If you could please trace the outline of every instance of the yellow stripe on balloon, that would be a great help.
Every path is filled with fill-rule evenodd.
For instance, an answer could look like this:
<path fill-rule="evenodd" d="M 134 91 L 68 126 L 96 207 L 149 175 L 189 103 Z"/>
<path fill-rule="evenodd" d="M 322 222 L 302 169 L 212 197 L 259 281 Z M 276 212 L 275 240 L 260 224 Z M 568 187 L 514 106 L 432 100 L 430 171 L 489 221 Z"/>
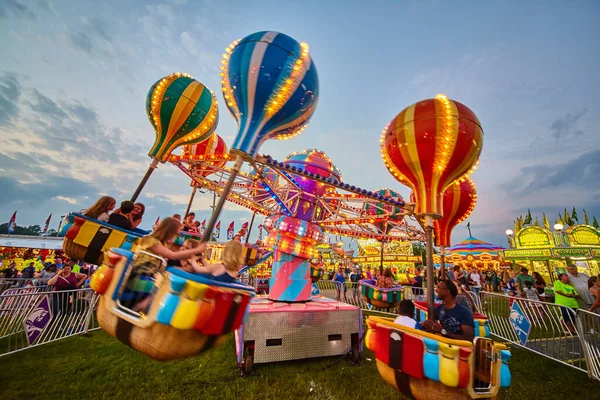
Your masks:
<path fill-rule="evenodd" d="M 452 208 L 451 212 L 449 216 L 447 216 L 447 221 L 448 221 L 456 215 L 459 204 L 460 206 L 461 193 L 460 186 L 456 185 L 456 187 L 452 187 L 456 184 L 453 184 L 448 188 L 448 190 L 452 190 L 453 202 Z"/>
<path fill-rule="evenodd" d="M 192 81 L 186 88 L 179 98 L 171 116 L 168 128 L 163 142 L 159 151 L 159 154 L 164 152 L 165 148 L 168 147 L 171 140 L 187 119 L 195 106 L 204 88 L 204 87 L 199 81 Z"/>
<path fill-rule="evenodd" d="M 214 119 L 218 113 L 217 108 L 218 104 L 216 99 L 213 94 L 213 101 L 211 104 L 210 108 L 203 121 L 191 132 L 183 136 L 173 143 L 173 145 L 168 149 L 170 153 L 176 148 L 182 144 L 192 141 L 199 136 L 207 134 L 209 127 L 214 124 Z M 201 140 L 194 143 L 196 144 L 202 141 Z M 213 136 L 214 134 L 214 128 L 213 130 Z M 206 140 L 207 138 L 203 139 Z"/>
<path fill-rule="evenodd" d="M 437 189 L 441 176 L 445 171 L 457 144 L 459 120 L 458 122 L 458 111 L 454 102 L 450 100 L 444 95 L 437 95 L 434 100 L 436 111 L 436 130 L 442 134 L 435 139 L 435 156 L 436 160 L 432 177 L 432 187 Z M 442 193 L 448 186 L 439 188 Z M 448 183 L 454 182 L 449 180 Z M 442 210 L 438 210 L 440 213 Z"/>
<path fill-rule="evenodd" d="M 416 141 L 414 125 L 416 103 L 406 109 L 396 120 L 396 129 L 398 146 L 403 159 L 413 175 L 418 181 L 417 186 L 420 190 L 417 196 L 417 202 L 424 202 L 426 199 L 426 186 L 424 182 L 424 178 L 421 167 Z M 422 204 L 421 209 L 426 209 Z"/>
<path fill-rule="evenodd" d="M 463 158 L 459 168 L 456 169 L 456 171 L 463 171 L 466 169 L 470 169 L 471 166 L 475 165 L 480 152 L 471 152 L 472 156 Z M 477 125 L 476 130 L 475 136 L 480 136 L 476 139 L 473 140 L 478 143 L 483 143 L 483 132 L 481 128 Z M 463 176 L 456 173 L 447 177 L 449 181 L 455 181 Z"/>

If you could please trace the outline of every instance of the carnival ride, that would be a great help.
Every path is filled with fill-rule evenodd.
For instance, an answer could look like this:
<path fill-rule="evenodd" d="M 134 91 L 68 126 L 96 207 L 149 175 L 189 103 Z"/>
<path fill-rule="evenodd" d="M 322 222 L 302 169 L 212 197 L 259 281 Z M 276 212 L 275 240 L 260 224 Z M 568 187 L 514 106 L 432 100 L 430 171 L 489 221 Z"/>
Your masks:
<path fill-rule="evenodd" d="M 165 269 L 165 260 L 138 248 L 139 240 L 129 232 L 107 231 L 108 227 L 75 214 L 64 227 L 72 243 L 106 253 L 105 264 L 95 273 L 93 286 L 101 297 L 97 316 L 103 329 L 135 349 L 160 360 L 191 356 L 219 344 L 223 336 L 235 330 L 238 362 L 243 372 L 250 373 L 255 363 L 342 354 L 351 350 L 354 360 L 360 355 L 363 317 L 359 308 L 311 294 L 311 258 L 316 258 L 315 246 L 324 240 L 325 233 L 384 241 L 419 239 L 421 231 L 404 222 L 406 217 L 416 215 L 426 235 L 428 277 L 433 276 L 432 254 L 434 221 L 442 216 L 442 193 L 474 165 L 481 151 L 483 134 L 477 117 L 465 106 L 442 95 L 418 103 L 403 111 L 383 130 L 382 153 L 386 167 L 398 180 L 414 190 L 416 204 L 406 203 L 391 190 L 372 192 L 343 182 L 341 174 L 324 152 L 312 149 L 289 155 L 283 162 L 257 153 L 261 144 L 268 139 L 288 139 L 302 132 L 315 109 L 319 93 L 317 72 L 307 45 L 278 32 L 257 32 L 228 46 L 222 60 L 221 72 L 223 97 L 239 128 L 229 155 L 216 153 L 216 146 L 189 147 L 180 155 L 171 154 L 177 146 L 198 144 L 213 137 L 218 115 L 215 98 L 203 85 L 184 74 L 172 74 L 153 85 L 147 98 L 147 112 L 158 138 L 149 154 L 154 160 L 132 198 L 136 198 L 158 162 L 170 161 L 193 180 L 193 184 L 220 196 L 201 240 L 207 242 L 226 200 L 267 216 L 264 224 L 268 232 L 267 245 L 273 249 L 274 260 L 269 296 L 256 298 L 252 287 L 237 284 L 225 285 L 169 267 Z M 453 398 L 495 397 L 501 382 L 504 386 L 511 379 L 505 362 L 510 356 L 505 347 L 485 338 L 477 338 L 475 342 L 455 341 L 396 325 L 390 319 L 369 317 L 367 346 L 375 352 L 380 373 L 389 384 L 417 398 L 451 394 Z M 130 287 L 128 279 L 133 267 L 141 264 L 152 271 L 144 287 Z M 149 301 L 143 310 L 132 309 L 127 303 L 130 293 L 143 294 Z M 432 278 L 428 284 L 428 316 L 434 315 Z M 100 246 L 94 240 L 96 232 L 108 237 Z M 245 160 L 254 169 L 251 173 L 240 172 Z"/>
<path fill-rule="evenodd" d="M 443 204 L 445 191 L 474 167 L 481 152 L 483 141 L 483 132 L 479 120 L 468 107 L 441 94 L 432 99 L 424 100 L 405 109 L 392 120 L 384 130 L 381 139 L 381 154 L 387 168 L 398 181 L 412 188 L 415 204 L 415 213 L 425 230 L 427 253 L 427 277 L 433 277 L 433 240 L 434 220 L 441 220 L 445 211 Z M 510 386 L 510 373 L 507 362 L 511 354 L 503 344 L 496 343 L 487 337 L 477 336 L 474 341 L 454 340 L 394 324 L 391 318 L 368 317 L 367 347 L 375 352 L 379 372 L 386 382 L 410 397 L 418 399 L 445 398 L 495 398 L 501 386 Z M 433 279 L 427 279 L 427 317 L 433 318 L 435 311 Z M 476 318 L 481 321 L 477 333 L 487 336 L 485 320 Z M 447 224 L 452 224 L 453 215 L 448 215 Z M 453 205 L 459 207 L 460 195 Z M 439 230 L 439 236 L 443 236 L 443 231 Z M 465 196 L 468 202 L 474 200 Z"/>

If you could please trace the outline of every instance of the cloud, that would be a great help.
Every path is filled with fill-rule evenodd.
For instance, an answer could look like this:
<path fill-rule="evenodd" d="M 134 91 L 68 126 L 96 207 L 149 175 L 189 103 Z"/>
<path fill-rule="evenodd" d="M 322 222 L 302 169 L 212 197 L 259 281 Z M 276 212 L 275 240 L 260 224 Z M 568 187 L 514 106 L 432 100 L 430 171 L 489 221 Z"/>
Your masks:
<path fill-rule="evenodd" d="M 198 48 L 196 43 L 194 39 L 189 32 L 186 31 L 181 34 L 181 42 L 188 52 L 193 55 L 197 55 L 198 53 Z"/>
<path fill-rule="evenodd" d="M 90 18 L 82 18 L 85 26 L 85 31 L 92 36 L 98 37 L 110 42 L 112 41 L 112 36 L 110 27 L 108 22 L 97 17 Z"/>
<path fill-rule="evenodd" d="M 18 105 L 21 95 L 21 86 L 17 78 L 16 74 L 6 72 L 0 79 L 0 126 L 7 125 L 15 118 L 18 112 Z"/>
<path fill-rule="evenodd" d="M 523 194 L 565 186 L 580 188 L 589 191 L 589 187 L 590 183 L 595 182 L 600 175 L 600 150 L 592 150 L 564 163 L 540 164 L 521 168 L 519 175 L 507 183 L 505 186 L 510 192 L 518 194 Z"/>
<path fill-rule="evenodd" d="M 565 139 L 571 135 L 571 134 L 575 137 L 583 135 L 584 133 L 583 131 L 577 130 L 574 131 L 575 126 L 579 120 L 583 115 L 587 113 L 588 109 L 585 109 L 580 112 L 575 114 L 568 114 L 565 116 L 554 121 L 549 129 L 551 136 L 557 140 L 561 139 Z"/>
<path fill-rule="evenodd" d="M 10 17 L 14 17 L 32 20 L 36 19 L 36 14 L 26 5 L 18 1 L 14 0 L 3 0 L 0 4 L 0 19 L 6 19 Z"/>
<path fill-rule="evenodd" d="M 66 35 L 66 39 L 68 44 L 72 47 L 89 55 L 92 53 L 93 44 L 90 38 L 85 34 L 79 31 L 69 31 Z"/>
<path fill-rule="evenodd" d="M 15 207 L 21 205 L 28 207 L 40 207 L 46 202 L 61 196 L 67 195 L 72 198 L 80 200 L 89 196 L 96 197 L 97 190 L 90 184 L 74 178 L 56 175 L 45 175 L 43 182 L 31 183 L 22 183 L 12 177 L 4 176 L 0 176 L 0 185 L 3 189 L 0 193 L 0 203 L 4 206 L 11 206 Z"/>

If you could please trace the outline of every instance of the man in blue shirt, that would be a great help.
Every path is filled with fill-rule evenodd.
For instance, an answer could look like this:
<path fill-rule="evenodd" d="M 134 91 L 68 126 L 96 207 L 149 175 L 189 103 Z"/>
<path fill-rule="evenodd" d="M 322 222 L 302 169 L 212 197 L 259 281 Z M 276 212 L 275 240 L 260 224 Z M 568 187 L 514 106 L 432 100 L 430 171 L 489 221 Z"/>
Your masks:
<path fill-rule="evenodd" d="M 427 320 L 422 323 L 423 328 L 427 331 L 435 333 L 440 333 L 444 336 L 452 339 L 472 341 L 474 337 L 474 320 L 472 312 L 460 304 L 456 304 L 456 298 L 458 291 L 455 285 L 449 280 L 441 280 L 436 287 L 436 295 L 444 303 L 435 307 L 435 320 Z"/>

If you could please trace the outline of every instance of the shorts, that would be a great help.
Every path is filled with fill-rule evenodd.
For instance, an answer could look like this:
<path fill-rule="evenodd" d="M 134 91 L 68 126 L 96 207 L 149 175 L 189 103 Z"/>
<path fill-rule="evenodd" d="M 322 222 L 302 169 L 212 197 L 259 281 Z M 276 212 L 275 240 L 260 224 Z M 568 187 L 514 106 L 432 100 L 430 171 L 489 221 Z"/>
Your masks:
<path fill-rule="evenodd" d="M 575 319 L 574 321 L 576 309 L 574 309 L 567 307 L 563 306 L 562 305 L 561 310 L 562 317 L 565 323 L 570 323 L 574 325 L 575 325 Z"/>

